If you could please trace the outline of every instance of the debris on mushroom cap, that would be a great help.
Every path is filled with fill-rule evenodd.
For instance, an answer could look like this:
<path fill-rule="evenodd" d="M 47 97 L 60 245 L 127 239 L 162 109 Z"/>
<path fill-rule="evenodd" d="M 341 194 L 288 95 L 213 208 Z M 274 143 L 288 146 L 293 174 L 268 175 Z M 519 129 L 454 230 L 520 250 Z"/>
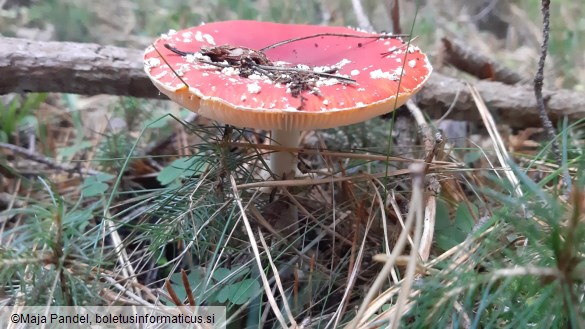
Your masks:
<path fill-rule="evenodd" d="M 432 70 L 427 58 L 418 48 L 394 37 L 363 32 L 343 27 L 291 25 L 251 21 L 227 21 L 207 24 L 180 31 L 169 31 L 147 49 L 144 56 L 145 70 L 158 88 L 169 97 L 184 106 L 212 119 L 239 126 L 263 128 L 300 129 L 323 128 L 356 123 L 387 112 L 404 103 L 409 96 L 422 88 Z M 291 41 L 262 51 L 265 47 L 290 39 L 317 35 L 317 37 Z M 252 120 L 245 116 L 244 112 L 253 112 Z"/>

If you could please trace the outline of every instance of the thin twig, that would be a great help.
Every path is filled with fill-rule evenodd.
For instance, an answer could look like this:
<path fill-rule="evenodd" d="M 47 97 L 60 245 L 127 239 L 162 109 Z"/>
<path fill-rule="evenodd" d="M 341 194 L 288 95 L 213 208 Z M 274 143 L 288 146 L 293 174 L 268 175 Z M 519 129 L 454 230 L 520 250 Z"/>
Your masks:
<path fill-rule="evenodd" d="M 353 153 L 345 152 L 339 152 L 322 149 L 301 148 L 285 147 L 279 145 L 255 144 L 244 142 L 229 142 L 230 147 L 247 148 L 252 148 L 260 150 L 283 151 L 297 153 L 300 155 L 321 155 L 329 157 L 337 157 L 351 159 L 359 159 L 371 161 L 385 161 L 405 163 L 423 162 L 426 160 L 419 159 L 403 158 L 405 157 L 370 154 Z M 451 168 L 462 168 L 465 166 L 460 163 L 434 160 L 432 163 L 437 166 L 443 166 Z"/>
<path fill-rule="evenodd" d="M 537 72 L 534 78 L 534 92 L 540 117 L 544 128 L 547 132 L 548 136 L 551 141 L 553 155 L 555 158 L 557 165 L 562 166 L 562 158 L 559 144 L 556 138 L 556 131 L 548 115 L 542 93 L 544 76 L 544 68 L 548 49 L 548 45 L 550 30 L 550 0 L 541 0 L 541 11 L 543 15 L 543 41 L 541 47 L 541 52 L 539 60 Z M 571 182 L 571 178 L 567 169 L 563 169 L 563 178 L 564 184 L 568 191 L 570 190 Z"/>
<path fill-rule="evenodd" d="M 458 102 L 461 90 L 462 89 L 457 89 L 457 91 L 453 100 L 451 104 L 443 116 L 441 116 L 437 121 L 436 119 L 435 125 L 438 126 L 442 121 L 446 119 L 454 108 L 455 108 L 455 104 Z"/>
<path fill-rule="evenodd" d="M 170 64 L 166 59 L 156 47 L 156 46 L 153 42 L 152 46 L 157 53 L 158 55 L 164 62 L 178 79 L 188 88 L 189 88 L 189 86 L 173 68 Z M 168 48 L 166 44 L 164 46 Z"/>
<path fill-rule="evenodd" d="M 328 78 L 332 78 L 340 80 L 346 83 L 350 83 L 352 84 L 356 83 L 356 80 L 346 77 L 338 75 L 320 72 L 315 72 L 313 71 L 290 67 L 281 67 L 261 65 L 255 65 L 252 67 L 257 67 L 265 70 L 272 71 L 292 72 L 299 73 L 315 75 L 322 77 Z"/>
<path fill-rule="evenodd" d="M 312 35 L 295 38 L 289 39 L 261 48 L 259 51 L 264 51 L 275 48 L 282 45 L 298 41 L 314 38 L 326 36 L 342 37 L 353 38 L 381 39 L 391 38 L 408 37 L 410 36 L 406 34 L 387 34 L 383 33 L 374 35 L 360 35 L 340 33 L 318 33 Z M 373 30 L 369 30 L 370 32 Z"/>
<path fill-rule="evenodd" d="M 291 72 L 317 76 L 325 78 L 330 78 L 337 79 L 345 83 L 354 84 L 356 83 L 356 80 L 348 77 L 322 72 L 317 72 L 310 70 L 302 69 L 291 67 L 284 67 L 264 65 L 259 64 L 249 63 L 250 67 L 265 75 L 271 77 L 272 72 Z M 235 65 L 226 64 L 222 62 L 217 62 L 209 61 L 202 59 L 196 58 L 195 60 L 202 63 L 223 68 L 232 67 Z M 164 44 L 165 47 L 175 53 L 181 56 L 186 56 L 196 54 L 193 52 L 188 52 L 182 51 L 168 44 Z"/>
<path fill-rule="evenodd" d="M 91 169 L 86 169 L 80 168 L 76 166 L 71 166 L 59 163 L 47 157 L 37 153 L 29 151 L 28 149 L 11 144 L 5 143 L 0 142 L 0 148 L 7 149 L 23 157 L 36 162 L 46 165 L 52 169 L 59 170 L 69 173 L 77 173 L 89 175 L 105 174 L 102 172 Z"/>

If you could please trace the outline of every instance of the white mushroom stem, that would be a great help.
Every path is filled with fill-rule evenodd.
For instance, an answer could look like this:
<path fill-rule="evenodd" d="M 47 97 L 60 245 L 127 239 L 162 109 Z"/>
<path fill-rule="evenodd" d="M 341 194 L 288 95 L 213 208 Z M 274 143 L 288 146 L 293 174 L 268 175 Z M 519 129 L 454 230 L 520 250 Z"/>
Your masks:
<path fill-rule="evenodd" d="M 285 177 L 289 179 L 294 177 L 295 170 L 297 163 L 297 158 L 293 153 L 286 151 L 278 151 L 270 155 L 270 169 L 273 174 L 280 178 Z M 284 147 L 290 147 L 295 148 L 299 146 L 300 131 L 272 130 L 271 145 L 274 145 Z"/>
<path fill-rule="evenodd" d="M 272 153 L 270 159 L 270 170 L 276 177 L 281 179 L 285 176 L 287 180 L 295 177 L 296 168 L 298 160 L 294 153 L 287 151 L 277 151 Z M 299 147 L 300 131 L 295 130 L 293 131 L 277 130 L 273 130 L 271 137 L 271 145 L 276 145 L 282 147 L 290 147 L 295 148 Z M 294 238 L 292 241 L 299 241 L 298 207 L 289 201 L 291 205 L 280 212 L 280 222 L 290 223 L 288 229 L 292 230 Z M 286 201 L 288 198 L 284 197 Z"/>

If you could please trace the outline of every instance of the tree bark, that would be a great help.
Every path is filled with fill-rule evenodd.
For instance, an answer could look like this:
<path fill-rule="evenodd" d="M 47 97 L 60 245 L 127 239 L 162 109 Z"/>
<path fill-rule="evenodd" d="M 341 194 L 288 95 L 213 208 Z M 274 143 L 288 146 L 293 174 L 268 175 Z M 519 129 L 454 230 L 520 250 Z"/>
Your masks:
<path fill-rule="evenodd" d="M 143 71 L 142 56 L 142 51 L 133 49 L 69 42 L 43 42 L 12 38 L 0 38 L 0 94 L 30 92 L 53 92 L 89 95 L 103 94 L 133 96 L 143 98 L 163 98 Z"/>
<path fill-rule="evenodd" d="M 142 98 L 164 98 L 152 84 L 143 70 L 142 57 L 142 50 L 88 44 L 65 42 L 44 42 L 0 37 L 0 94 L 31 92 L 53 92 L 89 95 L 104 94 L 130 96 Z M 498 82 L 480 81 L 473 82 L 488 106 L 499 120 L 513 127 L 520 128 L 541 125 L 537 110 L 532 86 L 524 85 L 506 85 Z M 423 110 L 433 118 L 441 117 L 458 96 L 449 119 L 480 122 L 480 118 L 465 83 L 461 80 L 434 73 L 432 77 L 415 99 Z M 571 120 L 585 119 L 585 94 L 567 90 L 544 90 L 544 96 L 551 119 L 555 121 L 566 115 Z"/>

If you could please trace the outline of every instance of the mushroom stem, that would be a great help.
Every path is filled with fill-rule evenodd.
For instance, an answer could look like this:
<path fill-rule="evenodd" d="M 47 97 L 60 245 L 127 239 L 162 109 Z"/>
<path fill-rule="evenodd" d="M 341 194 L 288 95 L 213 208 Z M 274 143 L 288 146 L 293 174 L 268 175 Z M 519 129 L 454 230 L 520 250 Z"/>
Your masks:
<path fill-rule="evenodd" d="M 270 155 L 270 170 L 277 179 L 281 178 L 291 179 L 295 177 L 295 171 L 297 163 L 297 157 L 289 151 L 278 151 Z M 273 130 L 271 137 L 271 145 L 277 145 L 283 147 L 291 147 L 295 148 L 299 146 L 300 131 L 296 130 L 289 131 L 287 130 Z M 289 200 L 290 204 L 290 206 L 283 209 L 280 214 L 280 222 L 290 223 L 291 224 L 287 227 L 292 230 L 293 241 L 300 241 L 299 236 L 298 207 Z M 284 200 L 288 200 L 286 196 Z"/>
<path fill-rule="evenodd" d="M 293 178 L 294 176 L 297 160 L 296 156 L 290 152 L 286 151 L 279 151 L 272 154 L 270 160 L 270 169 L 273 174 L 280 178 L 286 177 L 287 178 Z M 300 134 L 300 131 L 295 130 L 291 131 L 283 130 L 272 130 L 271 145 L 277 145 L 283 147 L 298 147 Z"/>

